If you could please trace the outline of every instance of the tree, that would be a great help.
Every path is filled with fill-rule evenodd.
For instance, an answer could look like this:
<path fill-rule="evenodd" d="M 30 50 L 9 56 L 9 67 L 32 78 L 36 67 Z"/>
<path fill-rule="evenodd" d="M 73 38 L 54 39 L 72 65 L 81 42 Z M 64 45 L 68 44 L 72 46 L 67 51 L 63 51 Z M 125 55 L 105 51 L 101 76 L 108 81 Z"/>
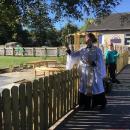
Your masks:
<path fill-rule="evenodd" d="M 25 17 L 28 12 L 28 8 L 31 6 L 33 7 L 36 1 L 43 4 L 44 6 L 46 3 L 46 10 L 49 14 L 53 14 L 54 18 L 57 20 L 59 20 L 62 16 L 65 17 L 78 18 L 76 19 L 82 18 L 82 17 L 84 13 L 88 15 L 91 13 L 93 13 L 96 15 L 94 16 L 99 16 L 99 17 L 107 15 L 111 13 L 111 9 L 118 5 L 123 0 L 34 0 L 17 0 L 16 3 L 20 9 L 21 13 L 22 11 L 22 16 Z"/>
<path fill-rule="evenodd" d="M 46 3 L 44 3 L 40 0 L 35 0 L 35 2 L 30 0 L 31 1 L 21 0 L 16 0 L 18 1 L 10 0 L 11 1 L 6 0 L 2 0 L 2 1 L 0 4 L 0 14 L 1 22 L 0 20 L 1 26 L 4 22 L 4 25 L 6 24 L 5 28 L 3 29 L 4 31 L 8 28 L 6 27 L 7 25 L 11 30 L 12 31 L 11 38 L 9 37 L 10 40 L 19 41 L 24 43 L 29 40 L 26 39 L 25 36 L 29 36 L 27 31 L 24 31 L 23 28 L 24 27 L 28 29 L 31 33 L 33 37 L 33 39 L 37 41 L 40 45 L 46 41 L 47 37 L 47 33 L 50 28 L 53 28 L 52 23 L 49 17 L 48 16 L 47 10 Z M 4 42 L 8 40 L 8 38 L 4 40 L 5 37 L 1 36 L 1 40 Z M 4 34 L 6 37 L 5 33 L 0 30 L 2 36 Z"/>
<path fill-rule="evenodd" d="M 0 20 L 1 18 L 0 24 L 2 25 L 6 25 L 4 29 L 2 29 L 7 31 L 5 32 L 10 33 L 5 29 L 9 28 L 13 34 L 12 33 L 12 38 L 18 34 L 17 29 L 18 31 L 17 26 L 22 26 L 23 29 L 24 25 L 29 31 L 33 31 L 31 32 L 32 36 L 33 39 L 38 41 L 41 45 L 45 42 L 48 37 L 50 30 L 53 30 L 53 22 L 59 21 L 62 18 L 66 17 L 80 19 L 82 18 L 83 14 L 89 15 L 90 13 L 94 13 L 95 16 L 98 17 L 104 16 L 112 12 L 110 10 L 120 3 L 121 0 L 1 0 L 0 5 Z M 9 34 L 9 40 L 11 35 Z M 3 32 L 1 36 L 0 37 L 5 33 Z M 1 33 L 3 31 L 1 30 L 0 30 Z"/>
<path fill-rule="evenodd" d="M 93 24 L 95 21 L 95 19 L 93 18 L 89 18 L 85 20 L 85 24 L 80 28 L 80 31 L 86 31 L 89 25 Z"/>
<path fill-rule="evenodd" d="M 25 22 L 26 26 L 28 26 L 28 28 L 32 31 L 35 36 L 35 40 L 40 44 L 38 45 L 43 45 L 47 38 L 47 34 L 52 27 L 53 29 L 53 26 L 49 17 L 48 16 L 47 11 L 46 13 L 47 8 L 46 10 L 46 4 L 41 3 L 39 0 L 37 1 L 33 4 L 33 6 L 28 7 L 28 11 Z"/>
<path fill-rule="evenodd" d="M 78 28 L 77 26 L 72 24 L 73 23 L 69 23 L 67 24 L 60 30 L 61 32 L 61 38 L 64 45 L 66 41 L 66 39 L 65 39 L 67 35 L 72 34 L 80 30 Z"/>
<path fill-rule="evenodd" d="M 52 28 L 51 30 L 48 30 L 47 36 L 47 40 L 48 44 L 46 45 L 53 46 L 61 46 L 62 44 L 60 31 L 55 30 L 57 29 Z"/>
<path fill-rule="evenodd" d="M 0 4 L 0 20 L 1 18 L 0 23 L 0 43 L 3 44 L 7 42 L 14 41 L 20 42 L 22 43 L 26 43 L 24 42 L 28 41 L 28 32 L 23 30 L 21 20 L 21 14 L 20 10 L 17 5 L 13 0 L 2 0 Z"/>
<path fill-rule="evenodd" d="M 3 44 L 11 40 L 12 38 L 12 33 L 11 28 L 7 25 L 9 24 L 4 23 L 0 23 L 0 44 Z"/>
<path fill-rule="evenodd" d="M 56 13 L 56 17 L 65 16 L 66 16 L 79 19 L 80 17 L 81 19 L 84 13 L 88 15 L 91 13 L 93 13 L 96 15 L 94 16 L 101 17 L 107 15 L 111 13 L 111 9 L 118 5 L 121 1 L 122 0 L 50 0 L 51 2 L 51 4 L 50 4 L 52 8 Z"/>
<path fill-rule="evenodd" d="M 10 2 L 12 1 L 1 0 L 0 5 L 0 20 L 1 18 L 0 23 L 0 43 L 3 44 L 6 42 L 11 41 L 12 39 L 13 33 L 14 28 L 15 30 L 16 24 L 18 24 L 19 20 L 19 13 L 17 8 L 14 3 Z"/>
<path fill-rule="evenodd" d="M 14 0 L 1 0 L 0 5 L 0 20 L 1 18 L 0 23 L 6 23 L 9 27 L 14 28 L 16 23 L 17 25 L 20 21 L 19 22 L 20 16 L 21 15 L 19 9 L 15 3 L 15 2 L 12 1 Z"/>
<path fill-rule="evenodd" d="M 13 34 L 12 39 L 12 40 L 17 42 L 22 43 L 23 46 L 26 46 L 26 42 L 28 45 L 30 42 L 30 38 L 29 40 L 30 36 L 30 35 L 28 31 L 27 30 L 23 30 L 22 25 L 21 24 L 17 24 L 15 28 L 15 29 L 12 34 Z"/>

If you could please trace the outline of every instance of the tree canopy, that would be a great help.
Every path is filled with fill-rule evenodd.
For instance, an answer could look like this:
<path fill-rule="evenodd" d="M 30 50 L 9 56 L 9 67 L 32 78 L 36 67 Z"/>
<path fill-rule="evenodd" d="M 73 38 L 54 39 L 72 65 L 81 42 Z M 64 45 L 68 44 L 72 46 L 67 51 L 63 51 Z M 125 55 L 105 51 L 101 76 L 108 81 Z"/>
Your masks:
<path fill-rule="evenodd" d="M 83 14 L 85 14 L 90 15 L 88 14 L 92 13 L 96 16 L 99 17 L 107 15 L 111 13 L 111 9 L 118 5 L 121 1 L 122 0 L 50 0 L 50 6 L 51 6 L 53 11 L 55 11 L 56 17 L 61 16 L 66 16 L 70 17 L 77 18 L 77 19 L 82 18 Z"/>
<path fill-rule="evenodd" d="M 61 30 L 61 38 L 64 45 L 66 44 L 66 36 L 70 34 L 72 34 L 80 30 L 78 28 L 77 26 L 72 24 L 73 23 L 69 23 L 65 25 Z"/>
<path fill-rule="evenodd" d="M 82 17 L 84 13 L 87 14 L 94 13 L 96 17 L 97 16 L 103 16 L 111 13 L 111 9 L 118 5 L 121 1 L 122 0 L 17 0 L 17 3 L 16 3 L 19 7 L 24 17 L 28 11 L 28 7 L 33 6 L 34 6 L 37 1 L 45 5 L 48 13 L 52 13 L 55 17 L 57 19 L 61 18 L 62 16 L 65 17 L 69 17 L 78 18 L 76 19 L 82 18 Z"/>
<path fill-rule="evenodd" d="M 89 18 L 85 20 L 85 24 L 80 28 L 80 31 L 86 31 L 87 30 L 89 25 L 93 24 L 95 21 L 95 19 L 93 18 Z"/>
<path fill-rule="evenodd" d="M 82 19 L 84 14 L 88 15 L 92 13 L 97 17 L 99 17 L 107 15 L 111 13 L 111 9 L 113 8 L 121 2 L 121 0 L 1 0 L 0 5 L 0 34 L 0 42 L 6 42 L 12 40 L 20 40 L 24 39 L 29 40 L 29 39 L 31 35 L 31 39 L 33 39 L 37 41 L 41 44 L 48 40 L 48 38 L 55 40 L 52 37 L 54 34 L 51 33 L 56 33 L 54 26 L 53 27 L 54 23 L 58 21 L 62 18 L 66 17 L 74 19 Z M 25 27 L 28 31 L 24 30 Z M 51 34 L 51 38 L 50 38 L 50 34 Z"/>

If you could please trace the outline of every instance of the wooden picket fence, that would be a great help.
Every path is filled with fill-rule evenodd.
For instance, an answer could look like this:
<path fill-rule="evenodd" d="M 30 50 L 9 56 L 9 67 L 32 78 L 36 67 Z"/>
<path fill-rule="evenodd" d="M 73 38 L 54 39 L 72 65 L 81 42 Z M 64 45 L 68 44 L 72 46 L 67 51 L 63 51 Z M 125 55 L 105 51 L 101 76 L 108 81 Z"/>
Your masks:
<path fill-rule="evenodd" d="M 22 83 L 19 87 L 15 86 L 12 87 L 11 90 L 7 89 L 4 89 L 0 95 L 0 130 L 46 130 L 59 120 L 59 119 L 65 115 L 71 110 L 75 108 L 78 104 L 78 92 L 79 76 L 77 70 L 78 69 L 74 69 L 70 71 L 65 71 L 57 74 L 51 75 L 48 77 L 41 78 L 32 82 Z M 117 64 L 117 71 L 119 72 L 128 62 L 128 52 L 123 52 L 118 59 Z"/>
<path fill-rule="evenodd" d="M 128 60 L 129 54 L 126 50 L 126 52 L 120 54 L 119 58 L 117 60 L 117 73 L 118 73 L 128 64 Z"/>
<path fill-rule="evenodd" d="M 46 130 L 56 122 L 62 117 L 77 106 L 78 102 L 78 89 L 79 77 L 76 69 L 71 70 L 73 71 L 66 71 L 53 75 L 48 76 L 50 77 L 41 78 L 38 80 L 34 80 L 33 82 L 29 82 L 22 84 L 18 87 L 17 86 L 13 86 L 11 90 L 7 89 L 4 89 L 0 96 L 0 130 Z"/>

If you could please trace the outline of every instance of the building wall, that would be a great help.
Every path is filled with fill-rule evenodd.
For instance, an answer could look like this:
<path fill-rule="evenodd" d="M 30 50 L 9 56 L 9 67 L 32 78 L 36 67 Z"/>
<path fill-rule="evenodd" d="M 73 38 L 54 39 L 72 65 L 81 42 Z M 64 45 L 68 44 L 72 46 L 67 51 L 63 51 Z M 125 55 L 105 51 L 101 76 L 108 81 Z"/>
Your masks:
<path fill-rule="evenodd" d="M 130 31 L 105 31 L 107 32 L 102 32 L 102 44 L 107 44 L 105 43 L 113 42 L 114 44 L 125 45 L 125 40 L 126 34 L 130 34 Z"/>
<path fill-rule="evenodd" d="M 110 43 L 111 42 L 115 44 L 125 45 L 124 44 L 124 40 L 125 34 L 120 32 L 105 32 L 104 34 L 103 32 L 103 37 L 102 44 Z"/>

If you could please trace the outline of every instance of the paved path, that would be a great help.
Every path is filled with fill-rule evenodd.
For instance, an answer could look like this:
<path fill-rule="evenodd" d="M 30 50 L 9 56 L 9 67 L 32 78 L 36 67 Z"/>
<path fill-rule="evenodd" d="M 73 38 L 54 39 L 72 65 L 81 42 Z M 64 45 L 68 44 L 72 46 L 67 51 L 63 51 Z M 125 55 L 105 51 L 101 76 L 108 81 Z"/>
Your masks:
<path fill-rule="evenodd" d="M 71 114 L 68 118 L 65 119 L 63 123 L 58 126 L 55 130 L 130 130 L 130 65 L 126 65 L 128 66 L 117 76 L 121 83 L 120 85 L 114 84 L 111 94 L 108 96 L 107 97 L 108 103 L 106 109 L 101 111 L 83 111 L 77 110 Z"/>

